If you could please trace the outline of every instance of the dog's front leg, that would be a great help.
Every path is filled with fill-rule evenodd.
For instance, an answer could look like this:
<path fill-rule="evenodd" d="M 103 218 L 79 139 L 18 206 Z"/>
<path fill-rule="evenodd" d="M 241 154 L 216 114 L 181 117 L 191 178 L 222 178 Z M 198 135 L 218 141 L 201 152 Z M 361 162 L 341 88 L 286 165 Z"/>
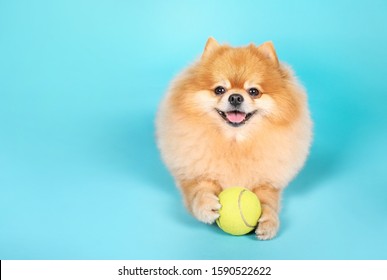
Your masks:
<path fill-rule="evenodd" d="M 218 195 L 222 190 L 219 184 L 218 184 L 212 180 L 200 179 L 196 180 L 183 180 L 179 182 L 181 187 L 184 198 L 185 203 L 188 209 L 193 215 L 197 219 L 205 223 L 210 224 L 214 223 L 219 216 L 218 210 L 222 207 L 219 202 Z"/>
<path fill-rule="evenodd" d="M 262 209 L 262 214 L 259 220 L 257 228 L 255 232 L 258 239 L 263 240 L 272 239 L 276 235 L 279 228 L 279 214 L 280 206 L 281 190 L 274 187 L 269 184 L 264 184 L 257 187 L 253 188 L 253 192 L 257 195 L 261 203 Z"/>

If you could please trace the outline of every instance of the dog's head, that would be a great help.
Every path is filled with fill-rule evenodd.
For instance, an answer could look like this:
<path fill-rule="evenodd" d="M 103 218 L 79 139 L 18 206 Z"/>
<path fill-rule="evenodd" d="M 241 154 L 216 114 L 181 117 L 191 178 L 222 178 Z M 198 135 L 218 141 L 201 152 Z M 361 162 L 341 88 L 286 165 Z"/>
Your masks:
<path fill-rule="evenodd" d="M 219 44 L 211 37 L 207 42 L 205 49 L 200 60 L 186 72 L 181 84 L 184 93 L 179 98 L 183 103 L 186 110 L 200 118 L 206 118 L 206 123 L 210 121 L 219 126 L 234 130 L 252 129 L 254 125 L 266 120 L 278 123 L 287 123 L 297 114 L 297 97 L 294 93 L 295 90 L 291 70 L 279 63 L 274 47 L 270 41 L 258 46 L 250 45 L 246 47 L 236 48 Z"/>

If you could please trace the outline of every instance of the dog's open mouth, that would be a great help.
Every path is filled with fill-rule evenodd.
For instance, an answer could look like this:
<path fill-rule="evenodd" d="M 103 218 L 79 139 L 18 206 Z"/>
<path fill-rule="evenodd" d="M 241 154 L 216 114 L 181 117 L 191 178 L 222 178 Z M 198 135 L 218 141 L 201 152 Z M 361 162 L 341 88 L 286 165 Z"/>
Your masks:
<path fill-rule="evenodd" d="M 218 109 L 216 109 L 216 110 L 221 117 L 229 124 L 232 126 L 237 127 L 242 125 L 246 123 L 256 112 L 256 110 L 249 113 L 247 113 L 240 111 L 236 110 L 225 112 Z"/>

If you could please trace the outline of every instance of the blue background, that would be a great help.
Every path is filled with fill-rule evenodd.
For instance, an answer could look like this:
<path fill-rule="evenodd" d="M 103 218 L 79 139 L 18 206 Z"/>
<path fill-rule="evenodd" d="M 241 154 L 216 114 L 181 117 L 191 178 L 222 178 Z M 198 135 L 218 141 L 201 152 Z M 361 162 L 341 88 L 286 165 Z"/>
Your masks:
<path fill-rule="evenodd" d="M 387 259 L 387 128 L 387 88 L 386 77 L 387 55 L 387 1 L 126 1 L 122 0 L 10 1 L 0 0 L 0 259 Z M 285 191 L 281 215 L 282 227 L 277 237 L 271 241 L 257 241 L 253 235 L 235 237 L 225 234 L 215 226 L 201 224 L 187 213 L 172 178 L 161 161 L 154 139 L 154 120 L 157 107 L 171 79 L 182 69 L 199 56 L 209 35 L 236 46 L 273 40 L 279 58 L 291 64 L 308 90 L 310 106 L 315 124 L 315 137 L 310 157 L 304 169 Z"/>

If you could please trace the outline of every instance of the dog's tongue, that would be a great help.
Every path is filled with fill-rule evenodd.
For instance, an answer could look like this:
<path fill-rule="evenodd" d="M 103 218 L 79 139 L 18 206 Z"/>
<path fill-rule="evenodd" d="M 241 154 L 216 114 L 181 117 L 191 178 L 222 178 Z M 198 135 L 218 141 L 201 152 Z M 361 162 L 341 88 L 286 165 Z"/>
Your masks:
<path fill-rule="evenodd" d="M 226 113 L 226 116 L 229 121 L 233 123 L 242 123 L 240 122 L 244 121 L 246 114 L 242 112 L 235 111 L 231 111 Z"/>

